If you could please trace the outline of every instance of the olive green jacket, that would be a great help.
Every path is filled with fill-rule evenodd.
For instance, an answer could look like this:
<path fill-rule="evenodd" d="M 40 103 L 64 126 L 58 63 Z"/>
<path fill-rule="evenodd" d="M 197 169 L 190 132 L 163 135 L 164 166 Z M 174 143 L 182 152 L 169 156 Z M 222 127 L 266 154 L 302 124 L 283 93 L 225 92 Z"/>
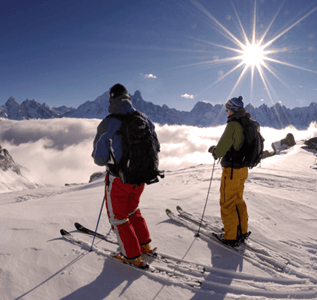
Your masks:
<path fill-rule="evenodd" d="M 232 146 L 237 152 L 241 147 L 242 145 L 244 140 L 243 129 L 241 125 L 236 121 L 233 121 L 228 123 L 225 130 L 218 143 L 216 147 L 215 152 L 217 158 L 221 158 L 225 156 L 226 153 L 230 150 Z"/>
<path fill-rule="evenodd" d="M 216 158 L 222 158 L 221 163 L 222 167 L 228 167 L 239 168 L 244 167 L 243 163 L 238 161 L 232 161 L 232 155 L 229 151 L 238 153 L 242 146 L 245 138 L 242 125 L 236 120 L 247 117 L 248 118 L 252 117 L 247 113 L 245 109 L 241 108 L 236 112 L 228 117 L 228 123 L 223 134 L 220 139 L 214 151 Z"/>

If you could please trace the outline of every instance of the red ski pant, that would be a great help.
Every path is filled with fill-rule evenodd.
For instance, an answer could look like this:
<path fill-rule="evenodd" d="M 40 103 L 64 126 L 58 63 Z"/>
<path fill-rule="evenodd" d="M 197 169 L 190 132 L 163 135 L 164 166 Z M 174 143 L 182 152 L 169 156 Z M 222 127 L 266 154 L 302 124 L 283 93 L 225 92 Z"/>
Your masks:
<path fill-rule="evenodd" d="M 123 254 L 125 257 L 130 259 L 138 257 L 141 255 L 141 249 L 140 245 L 145 245 L 151 241 L 147 225 L 138 207 L 140 197 L 144 189 L 144 184 L 139 186 L 137 185 L 123 184 L 119 178 L 107 173 L 106 178 L 105 196 L 107 212 L 110 224 L 112 225 L 112 229 L 115 233 Z"/>
<path fill-rule="evenodd" d="M 223 168 L 220 191 L 220 199 L 221 217 L 223 222 L 225 235 L 224 234 L 224 238 L 228 240 L 235 240 L 239 238 L 238 234 L 246 234 L 248 229 L 248 220 L 247 207 L 245 201 L 243 200 L 244 184 L 248 176 L 248 167 L 237 169 L 233 169 L 232 178 L 231 177 L 232 168 Z"/>

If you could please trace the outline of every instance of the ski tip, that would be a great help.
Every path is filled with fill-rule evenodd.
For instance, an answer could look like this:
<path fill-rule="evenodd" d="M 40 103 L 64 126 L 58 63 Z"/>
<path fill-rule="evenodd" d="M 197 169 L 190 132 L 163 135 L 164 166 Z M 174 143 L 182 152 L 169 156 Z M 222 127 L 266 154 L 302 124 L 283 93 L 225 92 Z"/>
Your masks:
<path fill-rule="evenodd" d="M 69 232 L 65 231 L 67 230 L 61 229 L 60 231 L 61 235 L 65 236 L 63 235 L 69 235 Z"/>
<path fill-rule="evenodd" d="M 166 213 L 168 214 L 172 213 L 170 209 L 166 209 Z"/>
<path fill-rule="evenodd" d="M 176 207 L 177 211 L 183 211 L 181 207 L 179 206 Z"/>
<path fill-rule="evenodd" d="M 77 229 L 82 228 L 82 225 L 77 222 L 74 223 L 74 224 Z"/>

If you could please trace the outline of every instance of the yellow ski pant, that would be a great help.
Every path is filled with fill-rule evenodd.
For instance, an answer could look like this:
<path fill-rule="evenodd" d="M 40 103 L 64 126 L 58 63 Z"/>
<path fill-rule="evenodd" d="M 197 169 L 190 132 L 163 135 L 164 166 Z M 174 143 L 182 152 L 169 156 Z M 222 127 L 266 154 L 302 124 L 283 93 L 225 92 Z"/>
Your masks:
<path fill-rule="evenodd" d="M 247 207 L 245 202 L 243 199 L 244 183 L 248 176 L 248 167 L 244 167 L 239 169 L 223 168 L 220 191 L 220 199 L 221 217 L 223 222 L 224 228 L 224 238 L 228 240 L 234 240 L 238 239 L 241 235 L 246 234 L 248 230 L 248 220 Z M 232 173 L 232 179 L 231 176 L 231 171 Z"/>

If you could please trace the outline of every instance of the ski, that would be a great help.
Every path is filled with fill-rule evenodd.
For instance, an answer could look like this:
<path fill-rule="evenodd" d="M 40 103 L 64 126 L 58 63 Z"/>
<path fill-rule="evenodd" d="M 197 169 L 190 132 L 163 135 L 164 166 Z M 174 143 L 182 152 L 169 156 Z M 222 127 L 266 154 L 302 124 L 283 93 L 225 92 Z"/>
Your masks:
<path fill-rule="evenodd" d="M 286 263 L 285 263 L 284 259 L 282 260 L 259 253 L 251 250 L 245 247 L 243 243 L 237 247 L 233 247 L 225 245 L 218 240 L 213 234 L 213 232 L 202 227 L 199 232 L 206 238 L 211 241 L 215 242 L 219 245 L 229 250 L 239 254 L 253 263 L 257 263 L 274 269 L 279 272 L 284 271 L 287 269 Z M 198 229 L 196 225 L 189 221 L 181 217 L 176 215 L 170 210 L 166 208 L 166 213 L 169 218 L 175 222 L 189 229 L 194 232 L 197 232 Z"/>
<path fill-rule="evenodd" d="M 176 208 L 179 214 L 184 218 L 197 224 L 198 225 L 200 225 L 206 229 L 214 232 L 215 233 L 221 233 L 221 224 L 222 223 L 218 222 L 220 224 L 214 224 L 203 219 L 199 218 L 188 212 L 183 210 L 180 206 L 177 206 Z M 216 220 L 215 223 L 217 223 Z"/>
<path fill-rule="evenodd" d="M 166 264 L 171 265 L 175 268 L 176 268 L 180 271 L 186 271 L 190 273 L 192 273 L 196 275 L 196 273 L 201 274 L 205 273 L 207 271 L 206 270 L 204 266 L 187 261 L 168 254 L 156 251 L 152 254 L 146 254 L 150 257 L 151 257 L 157 261 Z M 77 222 L 73 225 L 75 225 L 76 229 L 82 233 L 87 234 L 91 236 L 95 236 L 98 238 L 110 243 L 119 245 L 118 242 L 113 240 L 107 236 L 97 232 L 96 235 L 95 234 L 95 232 L 91 230 Z"/>
<path fill-rule="evenodd" d="M 265 255 L 266 256 L 275 258 L 275 259 L 283 261 L 285 265 L 289 264 L 289 259 L 284 257 L 280 255 L 275 251 L 270 249 L 264 249 L 263 246 L 259 246 L 253 244 L 252 242 L 253 242 L 256 243 L 258 242 L 249 237 L 241 246 L 248 248 L 249 250 L 257 253 L 261 255 Z M 220 221 L 216 222 L 215 221 L 216 225 L 211 222 L 207 222 L 209 221 L 202 219 L 202 221 L 201 226 L 207 230 L 217 234 L 218 233 L 222 233 L 221 225 Z M 177 206 L 176 208 L 179 214 L 184 218 L 198 225 L 200 225 L 201 219 L 188 212 L 183 210 L 180 206 Z M 273 255 L 272 251 L 275 252 Z"/>
<path fill-rule="evenodd" d="M 60 232 L 63 238 L 73 244 L 79 246 L 85 250 L 90 251 L 90 249 L 96 253 L 112 259 L 117 262 L 121 264 L 146 273 L 157 278 L 163 278 L 169 281 L 176 282 L 180 284 L 195 288 L 200 288 L 203 282 L 204 282 L 204 278 L 195 277 L 164 266 L 160 266 L 158 265 L 154 266 L 150 264 L 145 268 L 141 268 L 128 263 L 126 263 L 120 260 L 115 258 L 116 252 L 110 249 L 106 248 L 100 248 L 94 245 L 92 249 L 90 244 L 76 237 L 70 233 L 63 229 L 61 229 Z"/>
<path fill-rule="evenodd" d="M 118 242 L 113 240 L 109 237 L 105 235 L 101 234 L 97 232 L 96 231 L 96 235 L 94 231 L 93 231 L 84 226 L 77 222 L 74 224 L 77 230 L 81 232 L 92 236 L 96 236 L 98 238 L 110 243 L 118 245 Z"/>

